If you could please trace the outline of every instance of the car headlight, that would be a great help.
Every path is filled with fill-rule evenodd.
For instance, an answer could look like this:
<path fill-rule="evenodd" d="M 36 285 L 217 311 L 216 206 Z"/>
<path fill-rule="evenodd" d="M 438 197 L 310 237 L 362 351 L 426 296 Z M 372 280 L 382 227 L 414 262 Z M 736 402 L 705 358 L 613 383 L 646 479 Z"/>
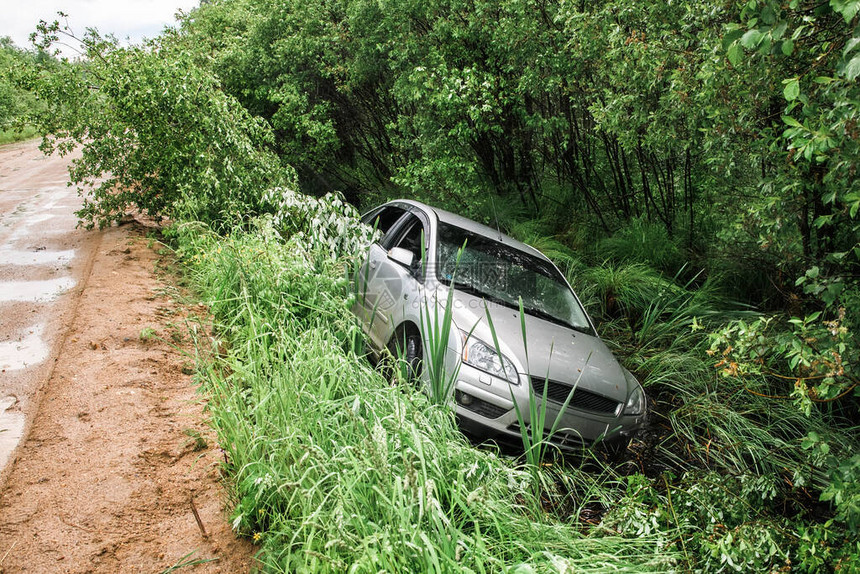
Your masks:
<path fill-rule="evenodd" d="M 624 412 L 625 415 L 640 415 L 644 413 L 646 405 L 646 399 L 644 391 L 640 384 L 637 381 L 634 389 L 629 396 L 625 405 Z"/>
<path fill-rule="evenodd" d="M 506 380 L 514 384 L 519 384 L 518 373 L 512 362 L 506 357 L 497 353 L 495 349 L 482 341 L 470 336 L 466 333 L 462 332 L 464 343 L 462 360 L 465 363 L 499 378 Z"/>

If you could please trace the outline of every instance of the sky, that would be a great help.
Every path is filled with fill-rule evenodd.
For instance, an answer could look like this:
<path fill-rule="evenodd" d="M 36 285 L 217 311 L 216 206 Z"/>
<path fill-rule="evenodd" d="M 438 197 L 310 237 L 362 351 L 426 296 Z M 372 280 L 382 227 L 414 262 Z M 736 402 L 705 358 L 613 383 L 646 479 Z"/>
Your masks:
<path fill-rule="evenodd" d="M 57 11 L 67 13 L 70 26 L 77 35 L 82 35 L 86 27 L 95 27 L 103 34 L 111 33 L 124 42 L 128 37 L 132 43 L 137 43 L 144 37 L 151 38 L 157 36 L 165 26 L 175 23 L 174 15 L 178 9 L 187 11 L 198 5 L 198 0 L 0 0 L 0 37 L 9 36 L 18 47 L 30 49 L 29 37 L 40 20 L 52 21 L 58 19 Z M 73 56 L 68 50 L 64 50 L 64 55 Z"/>

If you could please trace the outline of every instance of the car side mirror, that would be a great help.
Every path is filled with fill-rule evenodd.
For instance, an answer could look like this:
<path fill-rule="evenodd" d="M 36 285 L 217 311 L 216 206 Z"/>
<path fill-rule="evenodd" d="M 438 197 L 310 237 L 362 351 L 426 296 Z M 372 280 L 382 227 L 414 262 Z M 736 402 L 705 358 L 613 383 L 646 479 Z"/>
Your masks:
<path fill-rule="evenodd" d="M 410 251 L 401 247 L 394 247 L 388 251 L 388 258 L 393 261 L 409 269 L 410 269 L 414 261 L 414 254 Z"/>

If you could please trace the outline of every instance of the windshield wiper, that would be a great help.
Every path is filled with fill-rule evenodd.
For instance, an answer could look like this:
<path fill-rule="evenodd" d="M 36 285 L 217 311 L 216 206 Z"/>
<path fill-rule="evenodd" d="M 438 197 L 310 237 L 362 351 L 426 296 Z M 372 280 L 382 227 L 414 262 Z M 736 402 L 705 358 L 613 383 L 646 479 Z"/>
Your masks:
<path fill-rule="evenodd" d="M 479 297 L 491 302 L 515 309 L 519 309 L 517 305 L 511 302 L 506 301 L 500 298 L 484 292 L 470 284 L 462 283 L 457 283 L 456 279 L 452 281 L 452 285 L 455 290 L 459 290 L 474 296 Z"/>
<path fill-rule="evenodd" d="M 593 335 L 591 328 L 579 326 L 573 324 L 547 312 L 539 309 L 527 307 L 523 309 L 526 313 L 569 328 L 588 335 Z"/>
<path fill-rule="evenodd" d="M 519 311 L 519 307 L 518 303 L 511 302 L 485 292 L 467 283 L 457 283 L 456 278 L 448 285 L 455 289 L 500 305 Z M 572 324 L 560 318 L 545 311 L 536 308 L 524 307 L 526 313 L 560 325 L 588 335 L 594 336 L 594 332 L 589 326 L 580 326 Z"/>

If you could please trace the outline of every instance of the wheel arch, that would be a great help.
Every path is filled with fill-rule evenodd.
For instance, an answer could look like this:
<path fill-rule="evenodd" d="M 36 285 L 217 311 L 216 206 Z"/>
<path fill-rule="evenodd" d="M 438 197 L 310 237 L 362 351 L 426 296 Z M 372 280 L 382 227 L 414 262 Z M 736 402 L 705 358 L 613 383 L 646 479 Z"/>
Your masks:
<path fill-rule="evenodd" d="M 407 318 L 395 328 L 393 333 L 387 344 L 389 347 L 399 339 L 403 340 L 406 336 L 413 335 L 421 336 L 421 332 L 419 326 L 413 321 Z M 423 339 L 422 344 L 423 346 Z"/>

